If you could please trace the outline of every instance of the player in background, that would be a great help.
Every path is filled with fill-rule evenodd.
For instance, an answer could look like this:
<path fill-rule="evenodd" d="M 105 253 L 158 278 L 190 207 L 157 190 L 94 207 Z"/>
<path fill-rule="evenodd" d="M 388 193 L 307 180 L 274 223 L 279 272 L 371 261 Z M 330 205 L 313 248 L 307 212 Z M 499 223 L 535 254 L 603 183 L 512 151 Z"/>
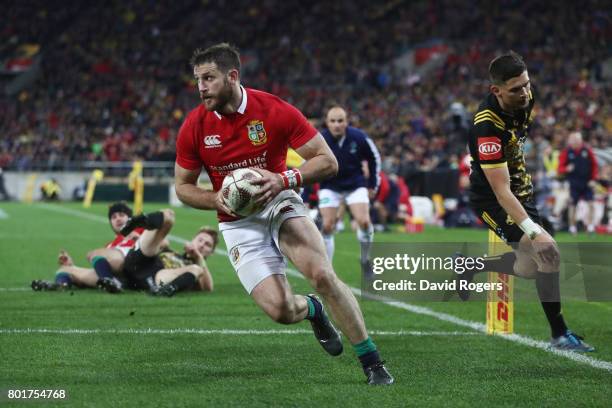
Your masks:
<path fill-rule="evenodd" d="M 174 224 L 175 218 L 174 210 L 166 209 L 148 214 L 141 214 L 130 219 L 121 231 L 125 235 L 137 228 L 145 229 L 134 246 L 125 257 L 124 270 L 128 288 L 136 290 L 145 290 L 154 295 L 171 297 L 179 291 L 192 290 L 198 290 L 209 292 L 213 291 L 213 280 L 205 259 L 214 252 L 218 240 L 216 231 L 207 227 L 202 227 L 191 240 L 185 243 L 183 254 L 171 250 L 167 237 Z"/>
<path fill-rule="evenodd" d="M 532 180 L 526 169 L 524 146 L 532 119 L 532 111 L 535 99 L 526 65 L 518 54 L 511 52 L 493 59 L 489 67 L 490 93 L 480 105 L 474 118 L 469 137 L 469 149 L 473 159 L 470 180 L 470 203 L 482 221 L 502 239 L 513 247 L 514 251 L 495 257 L 485 258 L 485 271 L 493 271 L 535 280 L 538 296 L 550 326 L 552 336 L 551 345 L 556 348 L 582 352 L 595 350 L 567 328 L 561 310 L 559 282 L 560 255 L 555 241 L 541 225 L 540 218 L 534 202 Z M 474 272 L 458 275 L 459 280 L 471 281 L 474 275 Z M 470 292 L 460 291 L 458 286 L 459 296 L 466 301 Z"/>
<path fill-rule="evenodd" d="M 393 378 L 386 369 L 375 345 L 367 333 L 359 305 L 350 290 L 336 275 L 326 255 L 321 235 L 307 213 L 303 202 L 294 190 L 305 184 L 311 184 L 336 175 L 337 163 L 325 140 L 297 109 L 274 95 L 241 86 L 239 53 L 233 46 L 224 43 L 194 52 L 191 62 L 202 104 L 190 112 L 180 130 L 177 140 L 177 158 L 175 168 L 176 192 L 181 201 L 193 208 L 218 211 L 219 225 L 228 249 L 230 260 L 243 286 L 259 307 L 274 320 L 283 324 L 294 324 L 308 319 L 320 344 L 331 356 L 342 353 L 342 339 L 329 320 L 322 304 L 315 295 L 294 295 L 285 275 L 286 256 L 325 300 L 337 322 L 351 343 L 361 363 L 369 384 L 392 384 Z M 224 177 L 236 168 L 252 167 L 263 175 L 255 182 L 262 187 L 254 199 L 265 208 L 247 218 L 238 218 L 224 203 L 219 191 Z M 285 162 L 289 146 L 306 160 L 298 169 L 287 170 Z M 196 185 L 203 168 L 212 180 L 213 190 L 205 190 Z"/>
<path fill-rule="evenodd" d="M 329 259 L 333 261 L 334 247 L 334 235 L 338 217 L 338 209 L 342 202 L 345 202 L 358 226 L 357 233 L 357 238 L 361 245 L 361 256 L 360 260 L 363 276 L 369 275 L 368 260 L 370 247 L 373 240 L 374 231 L 370 216 L 370 200 L 374 198 L 380 184 L 381 161 L 379 153 L 375 145 L 365 132 L 357 128 L 349 126 L 346 111 L 342 106 L 331 106 L 326 115 L 326 128 L 321 133 L 337 160 L 339 169 L 336 176 L 322 181 L 319 193 L 319 208 L 322 216 L 323 226 L 323 238 Z M 362 164 L 365 160 L 368 164 L 369 176 L 365 177 Z"/>
<path fill-rule="evenodd" d="M 122 289 L 122 284 L 118 278 L 122 276 L 122 272 L 125 256 L 134 245 L 143 229 L 137 229 L 125 236 L 119 232 L 125 225 L 132 214 L 131 208 L 124 202 L 118 202 L 109 206 L 108 215 L 110 226 L 115 234 L 115 239 L 102 248 L 90 251 L 87 256 L 94 268 L 85 268 L 76 266 L 67 251 L 61 250 L 58 257 L 60 266 L 56 273 L 54 281 L 34 280 L 31 284 L 32 289 L 36 291 L 66 289 L 74 285 L 78 287 L 94 287 L 99 286 L 111 293 L 119 293 Z"/>
<path fill-rule="evenodd" d="M 381 183 L 377 194 L 373 203 L 373 208 L 370 212 L 375 225 L 375 230 L 380 231 L 385 231 L 389 230 L 389 223 L 395 223 L 399 221 L 405 223 L 408 217 L 412 217 L 412 207 L 410 201 L 410 194 L 409 189 L 402 177 L 392 173 L 388 175 L 382 170 L 380 176 Z"/>
<path fill-rule="evenodd" d="M 568 145 L 560 154 L 559 159 L 558 173 L 566 178 L 569 184 L 570 192 L 570 201 L 568 209 L 569 227 L 569 232 L 573 234 L 577 234 L 576 219 L 576 207 L 580 199 L 584 199 L 588 203 L 587 231 L 592 234 L 595 230 L 595 219 L 593 200 L 593 190 L 596 185 L 596 181 L 598 177 L 598 164 L 591 148 L 583 143 L 582 135 L 579 131 L 570 133 L 567 141 Z"/>

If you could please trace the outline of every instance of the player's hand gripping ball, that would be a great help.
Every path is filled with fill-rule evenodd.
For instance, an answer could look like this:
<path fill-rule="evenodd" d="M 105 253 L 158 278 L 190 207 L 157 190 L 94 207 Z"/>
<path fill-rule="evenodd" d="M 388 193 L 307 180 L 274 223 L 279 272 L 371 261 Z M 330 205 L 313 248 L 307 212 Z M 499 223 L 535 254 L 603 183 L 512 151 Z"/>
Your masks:
<path fill-rule="evenodd" d="M 245 217 L 253 214 L 261 210 L 260 206 L 256 205 L 252 197 L 261 187 L 260 186 L 251 184 L 251 181 L 263 177 L 260 173 L 252 169 L 244 168 L 235 170 L 224 178 L 221 189 L 223 200 L 227 207 L 237 214 Z"/>

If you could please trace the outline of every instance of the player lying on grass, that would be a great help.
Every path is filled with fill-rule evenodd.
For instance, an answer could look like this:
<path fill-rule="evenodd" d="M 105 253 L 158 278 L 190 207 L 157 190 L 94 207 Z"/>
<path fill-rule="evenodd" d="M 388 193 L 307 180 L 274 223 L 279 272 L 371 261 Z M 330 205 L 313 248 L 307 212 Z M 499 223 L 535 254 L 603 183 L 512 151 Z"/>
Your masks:
<path fill-rule="evenodd" d="M 561 310 L 559 280 L 560 262 L 559 250 L 554 239 L 541 225 L 541 220 L 534 202 L 533 186 L 525 159 L 524 148 L 532 121 L 535 99 L 526 65 L 518 54 L 511 52 L 494 59 L 489 66 L 491 85 L 489 94 L 481 104 L 474 118 L 469 137 L 469 148 L 473 160 L 470 178 L 470 203 L 478 215 L 501 239 L 513 246 L 514 251 L 498 257 L 486 258 L 484 271 L 493 271 L 535 280 L 538 296 L 551 329 L 552 336 L 551 345 L 556 348 L 581 352 L 593 351 L 594 348 L 585 343 L 566 326 Z M 475 273 L 465 273 L 457 276 L 459 280 L 470 283 Z M 460 281 L 457 286 L 461 299 L 466 300 L 469 296 L 469 291 L 459 290 L 462 286 Z"/>
<path fill-rule="evenodd" d="M 113 292 L 121 292 L 122 284 L 119 279 L 122 274 L 125 257 L 130 249 L 134 247 L 135 243 L 143 229 L 136 229 L 126 236 L 122 235 L 120 231 L 132 215 L 132 210 L 125 202 L 118 202 L 109 206 L 108 217 L 111 228 L 115 234 L 115 239 L 104 247 L 90 251 L 87 256 L 93 268 L 76 267 L 71 257 L 66 250 L 61 250 L 58 257 L 60 268 L 56 271 L 54 282 L 43 280 L 34 280 L 31 284 L 32 289 L 36 291 L 65 289 L 73 287 L 92 287 L 101 286 L 107 281 L 113 282 L 112 287 L 117 289 Z"/>
<path fill-rule="evenodd" d="M 141 214 L 130 219 L 121 231 L 124 234 L 128 234 L 135 229 L 141 227 L 145 229 L 132 249 L 127 254 L 123 269 L 128 288 L 138 290 L 146 290 L 155 295 L 171 297 L 178 291 L 193 289 L 209 292 L 213 290 L 213 279 L 204 259 L 213 253 L 218 241 L 217 231 L 207 227 L 202 227 L 191 240 L 185 244 L 183 255 L 170 249 L 167 237 L 174 223 L 175 217 L 174 212 L 169 208 L 149 214 Z M 116 290 L 114 280 L 104 280 L 103 287 L 110 292 Z"/>

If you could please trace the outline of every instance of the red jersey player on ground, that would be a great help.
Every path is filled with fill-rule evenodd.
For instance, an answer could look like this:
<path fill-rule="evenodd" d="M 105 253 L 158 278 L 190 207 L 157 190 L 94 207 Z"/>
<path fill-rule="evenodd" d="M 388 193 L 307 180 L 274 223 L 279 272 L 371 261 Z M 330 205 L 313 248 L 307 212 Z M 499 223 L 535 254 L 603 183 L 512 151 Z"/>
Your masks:
<path fill-rule="evenodd" d="M 240 83 L 240 62 L 238 50 L 225 43 L 194 52 L 191 63 L 202 103 L 189 114 L 179 132 L 175 173 L 177 196 L 186 204 L 195 208 L 218 211 L 219 227 L 227 246 L 230 259 L 242 284 L 262 310 L 278 323 L 293 324 L 306 319 L 311 322 L 315 335 L 325 350 L 332 355 L 338 355 L 343 351 L 340 336 L 328 319 L 321 303 L 315 295 L 294 295 L 285 276 L 286 256 L 306 278 L 327 303 L 335 319 L 354 347 L 362 364 L 369 384 L 391 384 L 393 380 L 380 359 L 377 349 L 367 333 L 359 305 L 348 287 L 338 279 L 327 257 L 320 233 L 308 216 L 303 202 L 293 189 L 305 184 L 310 184 L 332 176 L 337 172 L 337 162 L 323 138 L 297 109 L 274 95 L 242 87 Z M 225 176 L 236 168 L 254 167 L 264 176 L 256 182 L 262 187 L 255 200 L 266 207 L 259 213 L 240 219 L 225 206 L 218 192 Z M 298 169 L 286 170 L 286 157 L 289 146 L 307 161 Z M 214 191 L 202 189 L 196 185 L 203 167 L 212 180 Z"/>
<path fill-rule="evenodd" d="M 135 244 L 138 237 L 142 232 L 142 228 L 137 229 L 125 237 L 119 232 L 132 214 L 132 210 L 123 202 L 116 202 L 109 207 L 108 216 L 111 228 L 116 235 L 114 239 L 104 247 L 90 251 L 87 256 L 94 268 L 86 268 L 75 266 L 71 257 L 66 250 L 61 250 L 58 256 L 59 268 L 56 273 L 54 282 L 43 280 L 34 280 L 31 284 L 32 289 L 36 291 L 65 289 L 75 285 L 79 287 L 93 287 L 100 286 L 110 293 L 116 293 L 122 291 L 122 285 L 116 276 L 121 276 L 126 254 Z"/>

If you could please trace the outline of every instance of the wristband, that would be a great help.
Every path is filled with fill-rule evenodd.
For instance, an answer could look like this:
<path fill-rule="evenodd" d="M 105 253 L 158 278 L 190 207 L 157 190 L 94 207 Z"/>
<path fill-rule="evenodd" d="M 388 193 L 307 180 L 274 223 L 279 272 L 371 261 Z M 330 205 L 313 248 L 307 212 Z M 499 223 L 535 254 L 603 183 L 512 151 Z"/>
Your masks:
<path fill-rule="evenodd" d="M 297 169 L 291 169 L 278 174 L 282 177 L 281 178 L 285 189 L 292 189 L 296 188 L 301 187 L 302 183 L 302 177 L 300 171 Z"/>
<path fill-rule="evenodd" d="M 539 234 L 543 231 L 542 230 L 541 227 L 528 217 L 524 221 L 519 224 L 519 228 L 532 240 Z"/>

